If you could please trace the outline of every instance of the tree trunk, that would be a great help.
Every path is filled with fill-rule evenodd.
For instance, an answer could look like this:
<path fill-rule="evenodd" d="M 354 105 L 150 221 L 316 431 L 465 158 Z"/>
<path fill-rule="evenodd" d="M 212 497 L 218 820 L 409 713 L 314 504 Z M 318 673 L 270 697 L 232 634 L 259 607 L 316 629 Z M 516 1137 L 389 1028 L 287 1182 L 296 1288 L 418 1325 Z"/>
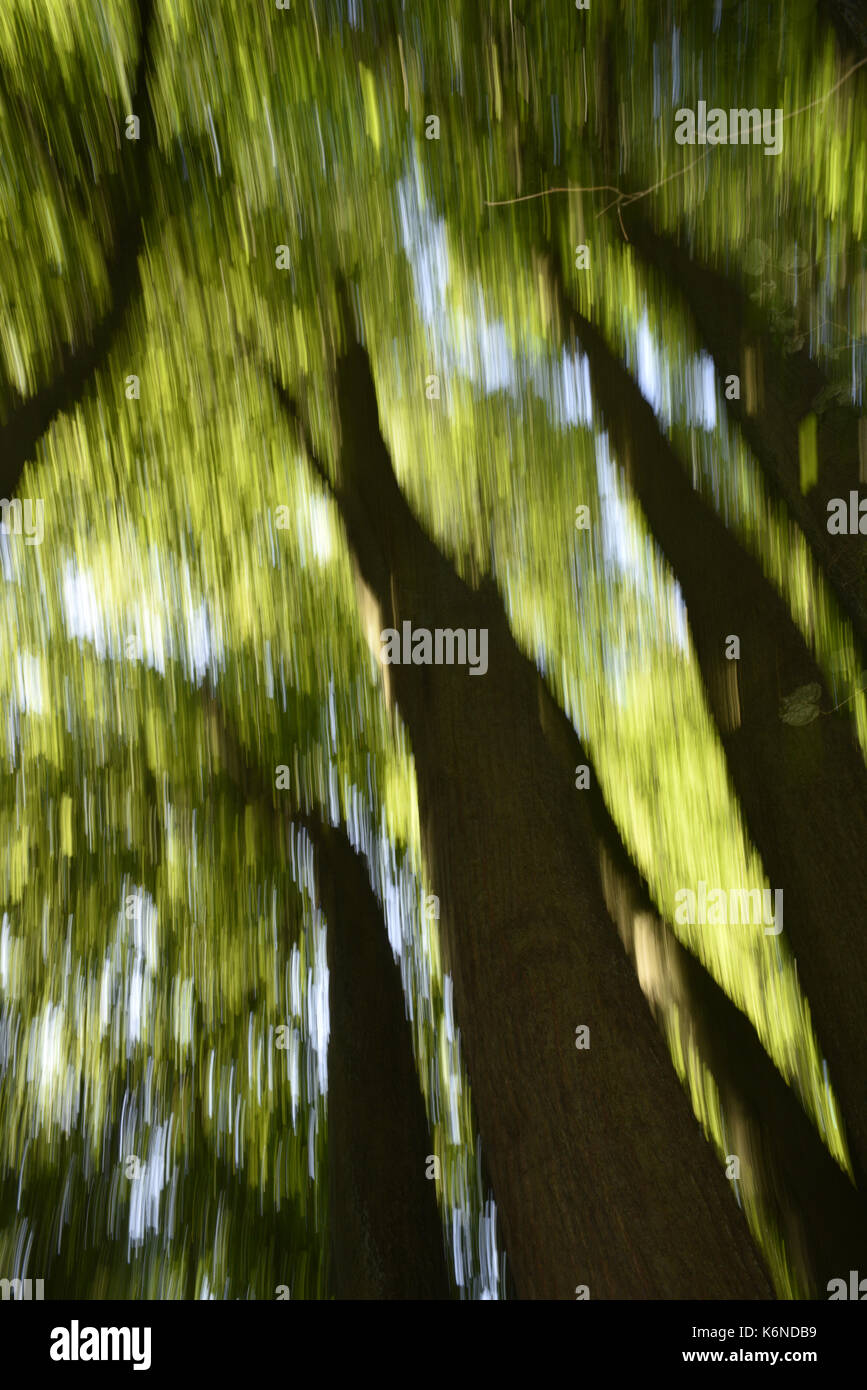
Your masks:
<path fill-rule="evenodd" d="M 785 1251 L 800 1297 L 826 1297 L 828 1281 L 858 1264 L 867 1248 L 867 1213 L 864 1201 L 832 1157 L 799 1101 L 773 1064 L 748 1018 L 736 1007 L 696 957 L 680 944 L 670 926 L 660 917 L 608 811 L 594 775 L 583 793 L 592 816 L 608 906 L 636 968 L 642 988 L 662 1029 L 675 1028 L 683 1057 L 693 1049 L 711 1073 L 719 1091 L 723 1128 L 732 1153 L 741 1160 L 741 1187 L 754 1198 L 763 1232 L 778 1231 L 785 1241 Z M 565 770 L 588 760 L 569 720 L 546 692 L 543 725 L 553 754 Z"/>
<path fill-rule="evenodd" d="M 335 494 L 362 575 L 392 627 L 488 629 L 490 668 L 483 677 L 457 665 L 395 665 L 389 668 L 397 703 L 410 731 L 417 771 L 424 846 L 441 907 L 446 964 L 451 970 L 479 1121 L 519 1297 L 571 1299 L 582 1284 L 593 1298 L 770 1298 L 773 1294 L 718 1164 L 702 1137 L 606 909 L 590 820 L 581 792 L 552 769 L 540 720 L 538 676 L 514 645 L 495 586 L 486 580 L 477 591 L 464 584 L 418 525 L 398 487 L 380 430 L 375 390 L 366 354 L 354 341 L 337 361 L 337 386 L 342 438 Z M 576 1046 L 579 1025 L 589 1026 L 589 1049 Z"/>
<path fill-rule="evenodd" d="M 785 604 L 756 563 L 694 489 L 637 386 L 599 330 L 580 314 L 568 294 L 564 272 L 550 261 L 552 300 L 589 359 L 594 395 L 657 542 L 682 587 L 697 656 L 747 823 L 773 887 L 784 892 L 784 921 L 848 1127 L 858 1186 L 867 1168 L 867 1116 L 863 1104 L 863 1076 L 867 1059 L 863 1023 L 867 1010 L 867 949 L 861 924 L 867 894 L 867 775 L 847 710 L 835 712 L 823 678 Z M 795 727 L 781 720 L 780 700 L 809 683 L 820 689 L 822 713 L 806 726 Z M 740 637 L 741 659 L 725 660 L 728 636 Z"/>
<path fill-rule="evenodd" d="M 431 1141 L 416 1069 L 399 970 L 392 956 L 385 922 L 361 856 L 353 848 L 344 828 L 327 825 L 314 811 L 302 811 L 282 797 L 275 802 L 274 791 L 258 762 L 245 752 L 213 691 L 206 685 L 202 696 L 219 759 L 241 801 L 259 801 L 286 817 L 279 833 L 305 831 L 314 848 L 318 893 L 326 917 L 330 1009 L 328 1131 L 332 1280 L 337 1299 L 445 1299 L 451 1296 L 434 1181 L 425 1176 Z"/>
<path fill-rule="evenodd" d="M 447 1299 L 450 1294 L 435 1179 L 425 1176 L 432 1145 L 416 1070 L 399 969 L 392 956 L 385 923 L 362 860 L 342 830 L 324 826 L 314 835 L 321 900 L 327 919 L 330 1015 L 328 1118 L 333 1285 L 337 1299 Z"/>
<path fill-rule="evenodd" d="M 763 469 L 773 491 L 783 500 L 807 539 L 815 557 L 835 591 L 842 609 L 856 630 L 862 656 L 867 650 L 867 550 L 863 535 L 830 535 L 827 529 L 829 498 L 845 497 L 860 486 L 859 429 L 864 427 L 857 409 L 839 404 L 820 412 L 817 427 L 819 480 L 805 495 L 801 490 L 798 436 L 800 421 L 811 412 L 812 403 L 828 383 L 821 369 L 805 349 L 785 356 L 767 331 L 761 315 L 734 279 L 698 262 L 673 238 L 658 234 L 630 208 L 624 214 L 630 240 L 647 264 L 663 272 L 685 297 L 721 380 L 733 372 L 742 376 L 748 351 L 752 351 L 760 377 L 760 408 L 749 411 L 747 394 L 726 404 Z"/>

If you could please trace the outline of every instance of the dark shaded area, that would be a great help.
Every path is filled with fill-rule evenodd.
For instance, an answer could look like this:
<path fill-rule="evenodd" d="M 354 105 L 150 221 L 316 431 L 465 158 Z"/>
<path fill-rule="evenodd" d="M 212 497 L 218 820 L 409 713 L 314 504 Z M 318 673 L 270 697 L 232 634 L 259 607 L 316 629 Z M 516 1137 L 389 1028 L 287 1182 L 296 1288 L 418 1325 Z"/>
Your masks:
<path fill-rule="evenodd" d="M 436 1194 L 439 1183 L 425 1175 L 432 1144 L 416 1071 L 399 970 L 392 955 L 382 911 L 371 888 L 366 866 L 342 831 L 329 826 L 314 827 L 320 898 L 326 914 L 330 984 L 330 1024 L 328 1118 L 333 1286 L 337 1299 L 448 1299 L 449 1285 Z"/>

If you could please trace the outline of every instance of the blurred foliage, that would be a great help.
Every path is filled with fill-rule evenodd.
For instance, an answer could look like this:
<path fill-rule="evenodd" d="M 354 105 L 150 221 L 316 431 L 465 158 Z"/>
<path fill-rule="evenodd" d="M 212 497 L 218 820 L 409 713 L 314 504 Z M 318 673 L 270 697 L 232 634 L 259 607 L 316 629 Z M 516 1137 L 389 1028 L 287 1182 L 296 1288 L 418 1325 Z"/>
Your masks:
<path fill-rule="evenodd" d="M 665 915 L 683 883 L 767 884 L 740 818 L 687 638 L 684 607 L 598 425 L 584 361 L 558 341 L 531 252 L 533 227 L 592 254 L 574 289 L 630 367 L 703 492 L 760 557 L 844 699 L 858 688 L 858 661 L 828 587 L 770 499 L 684 312 L 624 241 L 612 191 L 655 190 L 644 205 L 660 228 L 688 231 L 698 254 L 742 269 L 784 343 L 809 345 L 840 395 L 862 405 L 867 292 L 862 220 L 867 149 L 866 69 L 849 76 L 808 0 L 774 10 L 751 3 L 562 6 L 300 3 L 293 7 L 156 0 L 151 99 L 155 125 L 140 132 L 150 168 L 140 291 L 90 392 L 44 438 L 18 492 L 44 501 L 45 543 L 1 535 L 3 751 L 0 964 L 0 1271 L 46 1278 L 49 1296 L 271 1298 L 282 1284 L 296 1297 L 327 1297 L 327 971 L 309 842 L 229 777 L 198 689 L 206 678 L 248 755 L 273 786 L 278 765 L 290 767 L 291 798 L 325 807 L 367 852 L 400 962 L 443 1182 L 443 1215 L 462 1297 L 503 1296 L 505 1276 L 434 922 L 427 920 L 411 747 L 389 715 L 362 621 L 338 514 L 276 404 L 271 373 L 302 397 L 322 459 L 333 460 L 334 273 L 340 266 L 355 279 L 395 471 L 417 515 L 464 575 L 495 574 L 516 634 L 585 738 L 624 838 Z M 116 187 L 130 176 L 124 126 L 139 43 L 136 8 L 118 0 L 54 7 L 14 0 L 0 14 L 0 419 L 49 378 L 59 342 L 80 343 L 110 302 Z M 785 938 L 706 927 L 676 929 L 755 1026 L 837 1157 L 845 1161 L 831 1090 Z M 785 108 L 783 151 L 675 145 L 674 109 L 702 100 Z M 696 1060 L 674 1057 L 712 1141 L 726 1153 L 725 1122 Z M 785 1248 L 748 1211 L 781 1291 L 791 1288 Z M 487 205 L 559 187 L 598 187 L 503 206 Z M 574 529 L 579 504 L 590 506 L 592 530 Z M 439 140 L 425 138 L 428 115 L 440 118 Z"/>

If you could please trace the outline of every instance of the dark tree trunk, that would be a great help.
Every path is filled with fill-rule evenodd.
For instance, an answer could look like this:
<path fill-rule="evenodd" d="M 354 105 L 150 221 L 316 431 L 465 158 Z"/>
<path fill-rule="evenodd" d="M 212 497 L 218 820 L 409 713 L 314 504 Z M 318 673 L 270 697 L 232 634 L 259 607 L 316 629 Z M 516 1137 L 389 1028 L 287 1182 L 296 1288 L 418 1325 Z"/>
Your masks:
<path fill-rule="evenodd" d="M 475 1102 L 518 1294 L 526 1298 L 573 1298 L 578 1285 L 588 1285 L 591 1298 L 770 1298 L 772 1291 L 722 1173 L 699 1130 L 605 905 L 589 813 L 572 779 L 553 772 L 540 717 L 539 677 L 514 645 L 495 586 L 486 580 L 477 591 L 464 584 L 418 525 L 398 487 L 380 430 L 375 390 L 365 352 L 353 342 L 337 362 L 337 384 L 342 440 L 335 493 L 362 576 L 381 604 L 384 625 L 488 630 L 489 671 L 473 678 L 466 667 L 395 665 L 389 669 L 397 704 L 410 729 L 418 779 L 424 845 L 441 906 L 446 966 L 453 972 L 457 1015 L 463 1030 Z M 576 1027 L 590 1027 L 590 1050 L 576 1049 Z"/>
<path fill-rule="evenodd" d="M 257 761 L 246 754 L 214 693 L 207 687 L 202 696 L 222 765 L 242 802 L 253 800 L 269 805 L 285 818 L 279 835 L 304 830 L 313 844 L 319 897 L 326 918 L 330 1010 L 328 1132 L 332 1282 L 337 1299 L 448 1299 L 450 1291 L 435 1181 L 425 1176 L 432 1145 L 416 1070 L 399 969 L 391 953 L 385 922 L 362 858 L 353 848 L 344 828 L 328 825 L 313 811 L 303 811 L 275 794 Z"/>
<path fill-rule="evenodd" d="M 660 1027 L 675 1025 L 684 1057 L 693 1046 L 718 1086 L 723 1122 L 730 1151 L 741 1159 L 741 1184 L 757 1201 L 763 1231 L 777 1230 L 783 1236 L 800 1297 L 826 1297 L 828 1281 L 844 1270 L 860 1267 L 867 1249 L 867 1216 L 864 1201 L 832 1157 L 798 1099 L 770 1059 L 752 1025 L 659 916 L 644 881 L 627 852 L 594 778 L 584 793 L 597 838 L 607 901 Z M 547 695 L 543 724 L 552 752 L 565 771 L 588 759 L 569 720 Z"/>
<path fill-rule="evenodd" d="M 623 215 L 631 242 L 649 265 L 664 273 L 671 285 L 684 295 L 721 379 L 734 372 L 742 377 L 747 351 L 752 350 L 760 377 L 761 408 L 749 412 L 746 394 L 726 404 L 763 469 L 773 492 L 782 498 L 807 539 L 815 557 L 835 591 L 842 609 L 856 630 L 862 656 L 867 650 L 867 545 L 862 535 L 829 535 L 827 501 L 859 489 L 859 429 L 865 428 L 857 409 L 837 404 L 819 412 L 817 429 L 819 481 L 805 494 L 801 492 L 798 435 L 800 421 L 809 413 L 817 396 L 828 384 L 820 367 L 804 349 L 785 356 L 767 330 L 761 314 L 734 278 L 700 263 L 672 238 L 659 234 L 629 209 Z"/>
<path fill-rule="evenodd" d="M 789 610 L 753 559 L 691 485 L 638 387 L 597 327 L 584 318 L 572 303 L 563 270 L 550 259 L 552 293 L 564 325 L 589 358 L 594 396 L 656 539 L 682 587 L 698 659 L 747 823 L 773 887 L 784 892 L 784 923 L 843 1110 L 859 1187 L 867 1164 L 867 1116 L 863 1104 L 863 1078 L 867 1056 L 863 1026 L 867 1008 L 867 951 L 863 931 L 863 911 L 867 896 L 867 775 L 847 710 L 831 713 L 833 704 L 818 667 L 791 618 Z M 812 682 L 821 690 L 821 714 L 807 726 L 793 727 L 780 719 L 781 698 Z M 733 662 L 724 657 L 728 636 L 740 636 L 741 659 Z"/>
<path fill-rule="evenodd" d="M 328 1121 L 333 1285 L 337 1299 L 447 1299 L 450 1294 L 435 1179 L 425 1176 L 432 1145 L 416 1070 L 399 969 L 391 953 L 385 923 L 364 864 L 343 831 L 323 826 L 315 836 L 320 900 L 326 913 L 330 994 Z"/>

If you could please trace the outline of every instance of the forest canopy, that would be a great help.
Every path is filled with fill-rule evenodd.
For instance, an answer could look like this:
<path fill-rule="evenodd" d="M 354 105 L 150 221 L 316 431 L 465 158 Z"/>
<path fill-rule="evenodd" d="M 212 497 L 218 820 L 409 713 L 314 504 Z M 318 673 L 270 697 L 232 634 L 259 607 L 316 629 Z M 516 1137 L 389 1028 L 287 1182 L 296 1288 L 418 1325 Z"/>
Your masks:
<path fill-rule="evenodd" d="M 866 1257 L 864 1055 L 867 750 L 867 289 L 867 37 L 845 4 L 498 4 L 81 0 L 64 7 L 11 0 L 0 13 L 0 691 L 3 773 L 0 795 L 0 1277 L 45 1279 L 47 1296 L 114 1299 L 551 1298 L 817 1297 Z M 781 112 L 774 142 L 682 143 L 676 112 L 708 108 Z M 743 914 L 678 913 L 679 895 L 720 889 Z M 380 639 L 406 625 L 442 636 L 419 661 Z M 779 932 L 751 905 L 780 893 Z"/>

